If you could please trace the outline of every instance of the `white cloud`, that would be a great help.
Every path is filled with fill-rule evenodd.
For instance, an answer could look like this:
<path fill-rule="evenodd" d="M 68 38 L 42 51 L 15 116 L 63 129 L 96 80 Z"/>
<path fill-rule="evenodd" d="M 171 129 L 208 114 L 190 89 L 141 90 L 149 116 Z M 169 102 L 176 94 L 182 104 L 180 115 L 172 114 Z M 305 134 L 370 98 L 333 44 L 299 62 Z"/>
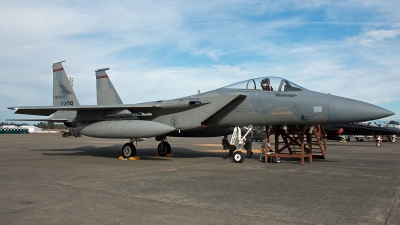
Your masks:
<path fill-rule="evenodd" d="M 281 66 L 277 66 L 273 68 L 268 68 L 269 71 L 276 71 L 281 70 L 284 68 Z"/>
<path fill-rule="evenodd" d="M 223 52 L 219 49 L 212 49 L 206 48 L 202 49 L 192 48 L 191 53 L 191 54 L 196 56 L 199 55 L 205 55 L 216 61 L 218 60 L 219 56 L 223 55 Z"/>
<path fill-rule="evenodd" d="M 362 34 L 352 37 L 347 38 L 348 41 L 357 43 L 363 46 L 370 46 L 377 43 L 378 42 L 382 42 L 387 40 L 391 40 L 397 38 L 400 34 L 400 29 L 390 30 L 382 29 L 380 30 L 374 30 L 362 33 Z"/>

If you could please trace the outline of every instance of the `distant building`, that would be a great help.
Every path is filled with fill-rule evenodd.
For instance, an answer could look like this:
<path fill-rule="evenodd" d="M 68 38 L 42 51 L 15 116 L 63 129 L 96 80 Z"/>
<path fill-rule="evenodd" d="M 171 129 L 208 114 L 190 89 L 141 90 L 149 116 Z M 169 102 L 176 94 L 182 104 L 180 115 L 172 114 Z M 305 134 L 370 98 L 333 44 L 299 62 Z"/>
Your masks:
<path fill-rule="evenodd" d="M 24 125 L 20 126 L 20 128 L 24 128 L 29 130 L 29 133 L 36 133 L 41 132 L 41 128 L 35 127 L 37 126 L 27 125 Z"/>
<path fill-rule="evenodd" d="M 11 125 L 4 125 L 0 127 L 0 128 L 5 129 L 17 129 L 18 127 L 19 126 Z"/>

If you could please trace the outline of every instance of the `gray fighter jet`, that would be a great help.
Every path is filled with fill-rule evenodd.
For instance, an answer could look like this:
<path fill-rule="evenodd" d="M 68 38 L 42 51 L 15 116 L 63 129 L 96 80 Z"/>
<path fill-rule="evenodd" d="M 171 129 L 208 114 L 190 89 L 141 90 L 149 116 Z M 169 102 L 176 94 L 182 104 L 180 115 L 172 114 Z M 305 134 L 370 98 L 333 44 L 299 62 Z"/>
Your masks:
<path fill-rule="evenodd" d="M 112 138 L 129 139 L 130 141 L 123 146 L 122 153 L 124 157 L 135 156 L 136 150 L 133 141 L 138 138 L 156 137 L 160 142 L 158 150 L 161 156 L 170 153 L 171 148 L 166 139 L 167 135 L 179 134 L 191 136 L 204 133 L 229 129 L 236 126 L 255 125 L 322 125 L 357 122 L 377 119 L 393 115 L 393 112 L 371 104 L 355 100 L 311 91 L 285 79 L 276 77 L 262 77 L 247 80 L 204 93 L 171 100 L 164 100 L 134 104 L 117 104 L 105 101 L 104 105 L 72 106 L 13 106 L 8 108 L 14 110 L 16 114 L 49 115 L 58 111 L 76 111 L 77 131 L 87 136 L 102 138 Z"/>

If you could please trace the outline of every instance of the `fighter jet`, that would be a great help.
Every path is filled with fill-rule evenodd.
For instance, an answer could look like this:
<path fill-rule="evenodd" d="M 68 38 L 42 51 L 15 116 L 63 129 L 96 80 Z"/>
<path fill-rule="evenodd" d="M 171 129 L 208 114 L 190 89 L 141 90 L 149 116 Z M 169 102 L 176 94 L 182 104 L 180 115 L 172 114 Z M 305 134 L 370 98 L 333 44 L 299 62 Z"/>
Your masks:
<path fill-rule="evenodd" d="M 324 126 L 325 133 L 329 136 L 328 137 L 339 139 L 339 135 L 346 135 L 348 136 L 347 141 L 351 140 L 350 139 L 350 136 L 358 135 L 371 136 L 390 136 L 392 141 L 392 142 L 396 142 L 397 136 L 400 135 L 400 129 L 393 127 L 383 127 L 370 125 L 370 122 L 368 125 L 364 124 L 356 124 L 353 123 L 349 124 L 336 124 Z M 380 147 L 380 143 L 378 143 L 376 147 Z"/>
<path fill-rule="evenodd" d="M 350 124 L 340 124 L 336 125 L 324 126 L 324 130 L 327 132 L 340 133 L 348 135 L 396 135 L 400 134 L 400 129 L 390 127 L 368 126 L 357 124 L 352 123 Z"/>
<path fill-rule="evenodd" d="M 14 110 L 16 114 L 49 115 L 60 110 L 69 111 L 76 111 L 77 130 L 83 135 L 101 138 L 112 138 L 129 139 L 130 141 L 123 146 L 122 153 L 124 157 L 135 156 L 136 150 L 133 141 L 138 138 L 156 137 L 160 142 L 158 150 L 160 155 L 167 155 L 171 150 L 170 146 L 166 141 L 166 136 L 172 133 L 192 134 L 206 131 L 226 129 L 237 126 L 256 125 L 312 125 L 319 124 L 323 125 L 373 120 L 393 115 L 393 112 L 371 104 L 347 98 L 315 92 L 302 87 L 286 79 L 277 77 L 261 77 L 243 81 L 211 91 L 190 96 L 169 100 L 164 100 L 134 104 L 118 104 L 75 106 L 12 106 L 7 108 Z"/>

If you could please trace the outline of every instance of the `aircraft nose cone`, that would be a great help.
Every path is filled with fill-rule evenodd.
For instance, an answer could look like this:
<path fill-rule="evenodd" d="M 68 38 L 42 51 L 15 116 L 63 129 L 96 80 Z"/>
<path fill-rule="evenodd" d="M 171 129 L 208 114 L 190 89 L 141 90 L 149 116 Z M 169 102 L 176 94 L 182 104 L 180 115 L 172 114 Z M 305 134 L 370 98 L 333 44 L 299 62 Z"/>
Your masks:
<path fill-rule="evenodd" d="M 378 119 L 389 116 L 394 115 L 394 113 L 390 111 L 375 105 L 360 101 L 341 97 L 335 96 L 331 96 L 329 102 L 329 117 L 331 123 L 344 123 L 359 122 L 373 120 Z"/>

